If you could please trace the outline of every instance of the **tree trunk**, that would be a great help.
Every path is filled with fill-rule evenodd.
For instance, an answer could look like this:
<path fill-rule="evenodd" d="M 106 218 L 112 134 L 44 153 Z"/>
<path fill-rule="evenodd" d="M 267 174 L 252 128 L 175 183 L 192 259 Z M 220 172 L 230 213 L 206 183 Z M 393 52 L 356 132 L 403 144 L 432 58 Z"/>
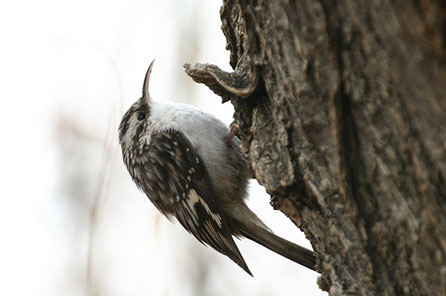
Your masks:
<path fill-rule="evenodd" d="M 446 295 L 446 3 L 442 0 L 415 0 L 411 1 L 361 0 L 330 1 L 324 0 L 266 1 L 226 0 L 221 10 L 222 29 L 226 37 L 233 73 L 222 72 L 218 67 L 206 64 L 186 65 L 186 72 L 197 82 L 204 83 L 225 100 L 230 100 L 235 107 L 234 124 L 243 143 L 242 152 L 253 169 L 255 176 L 272 197 L 272 205 L 283 212 L 304 231 L 319 256 L 318 268 L 322 275 L 319 279 L 319 286 L 331 295 Z"/>

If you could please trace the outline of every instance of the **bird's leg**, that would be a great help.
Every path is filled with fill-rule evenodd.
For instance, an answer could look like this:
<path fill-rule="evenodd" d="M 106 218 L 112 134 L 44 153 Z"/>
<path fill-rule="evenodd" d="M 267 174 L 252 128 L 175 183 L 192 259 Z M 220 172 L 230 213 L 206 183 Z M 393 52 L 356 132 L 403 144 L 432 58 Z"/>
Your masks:
<path fill-rule="evenodd" d="M 236 147 L 235 146 L 233 142 L 233 139 L 237 134 L 240 130 L 238 124 L 237 125 L 234 121 L 230 126 L 230 131 L 229 135 L 228 135 L 226 140 L 228 145 L 232 148 Z"/>
<path fill-rule="evenodd" d="M 237 123 L 233 122 L 230 126 L 230 132 L 226 139 L 227 144 L 234 152 L 236 156 L 239 160 L 245 161 L 242 156 L 241 154 L 240 147 L 237 147 L 233 140 L 237 135 L 239 131 L 240 131 L 239 126 Z"/>

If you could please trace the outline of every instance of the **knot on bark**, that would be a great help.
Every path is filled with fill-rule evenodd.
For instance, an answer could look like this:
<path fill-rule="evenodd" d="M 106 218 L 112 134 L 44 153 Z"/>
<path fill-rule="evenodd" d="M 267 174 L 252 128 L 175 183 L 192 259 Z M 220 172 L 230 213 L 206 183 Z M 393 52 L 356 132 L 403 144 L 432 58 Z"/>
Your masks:
<path fill-rule="evenodd" d="M 207 85 L 213 92 L 222 97 L 223 102 L 224 102 L 237 98 L 247 98 L 254 92 L 258 84 L 258 72 L 257 67 L 253 66 L 245 57 L 242 57 L 236 66 L 234 72 L 226 72 L 222 70 L 217 66 L 212 64 L 198 64 L 192 65 L 188 64 L 184 64 L 185 72 L 195 81 Z"/>

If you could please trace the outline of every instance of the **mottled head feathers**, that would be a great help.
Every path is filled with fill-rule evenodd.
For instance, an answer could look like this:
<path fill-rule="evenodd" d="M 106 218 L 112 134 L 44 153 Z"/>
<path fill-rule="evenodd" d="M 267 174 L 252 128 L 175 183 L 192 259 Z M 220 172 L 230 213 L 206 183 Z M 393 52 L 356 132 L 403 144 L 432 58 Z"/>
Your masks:
<path fill-rule="evenodd" d="M 150 113 L 150 100 L 149 87 L 150 77 L 153 65 L 155 60 L 153 60 L 147 70 L 144 81 L 143 86 L 142 93 L 142 97 L 134 103 L 124 115 L 119 126 L 119 140 L 121 145 L 123 149 L 123 153 L 127 151 L 132 144 L 138 143 L 138 138 L 145 134 L 145 130 L 147 126 Z"/>

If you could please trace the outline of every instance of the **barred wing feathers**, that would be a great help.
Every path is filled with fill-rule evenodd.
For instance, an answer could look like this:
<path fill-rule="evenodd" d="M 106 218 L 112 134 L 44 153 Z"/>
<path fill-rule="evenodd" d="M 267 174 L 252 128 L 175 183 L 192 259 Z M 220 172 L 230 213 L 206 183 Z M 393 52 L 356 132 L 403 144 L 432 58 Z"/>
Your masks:
<path fill-rule="evenodd" d="M 175 131 L 168 131 L 161 133 L 153 134 L 150 139 L 150 143 L 142 145 L 134 155 L 135 163 L 129 171 L 138 187 L 142 189 L 157 208 L 168 217 L 174 215 L 187 231 L 191 233 L 201 242 L 210 246 L 219 252 L 227 256 L 245 270 L 248 274 L 252 275 L 234 241 L 228 227 L 213 186 L 210 181 L 205 165 L 188 140 L 182 133 Z"/>

